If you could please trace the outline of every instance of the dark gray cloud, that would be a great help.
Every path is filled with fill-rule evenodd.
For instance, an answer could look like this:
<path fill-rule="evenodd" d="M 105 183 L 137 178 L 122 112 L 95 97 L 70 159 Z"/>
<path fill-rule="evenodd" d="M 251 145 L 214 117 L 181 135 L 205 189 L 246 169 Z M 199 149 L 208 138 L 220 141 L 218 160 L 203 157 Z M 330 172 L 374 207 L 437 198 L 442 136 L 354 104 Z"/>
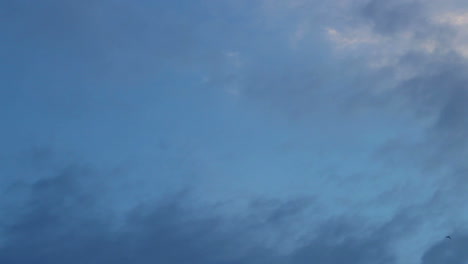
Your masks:
<path fill-rule="evenodd" d="M 426 252 L 422 258 L 422 264 L 452 263 L 456 263 L 460 264 L 467 263 L 468 259 L 468 253 L 466 249 L 468 245 L 468 238 L 466 234 L 461 232 L 456 234 L 451 235 L 452 239 L 446 239 L 440 242 L 433 246 Z"/>
<path fill-rule="evenodd" d="M 435 23 L 433 19 L 434 12 L 425 2 L 414 0 L 400 0 L 394 1 L 372 0 L 366 2 L 362 5 L 357 5 L 358 15 L 356 21 L 360 21 L 365 25 L 370 25 L 375 33 L 385 36 L 391 36 L 395 37 L 399 34 L 404 33 L 411 34 L 414 40 L 425 41 L 431 41 L 435 40 L 447 44 L 451 42 L 453 38 L 458 32 L 449 26 Z"/>
<path fill-rule="evenodd" d="M 418 66 L 417 74 L 409 79 L 398 83 L 395 88 L 376 100 L 385 104 L 393 104 L 398 115 L 403 114 L 416 120 L 427 120 L 431 122 L 425 132 L 424 139 L 418 142 L 413 142 L 413 147 L 419 149 L 421 157 L 426 157 L 427 166 L 431 167 L 452 164 L 458 167 L 463 164 L 459 161 L 466 156 L 466 150 L 468 126 L 465 103 L 468 99 L 466 85 L 467 81 L 466 76 L 468 69 L 465 62 L 453 53 L 447 54 L 437 54 L 413 56 L 409 53 L 394 68 L 402 67 L 406 64 L 410 63 Z M 410 146 L 406 151 L 414 153 Z"/>
<path fill-rule="evenodd" d="M 424 21 L 423 6 L 420 2 L 416 1 L 396 0 L 398 1 L 371 0 L 364 5 L 361 10 L 363 16 L 370 20 L 376 31 L 386 34 L 391 34 L 402 30 L 407 30 L 414 27 L 414 25 L 419 25 Z"/>
<path fill-rule="evenodd" d="M 382 118 L 405 119 L 414 124 L 419 123 L 419 129 L 393 138 L 378 151 L 375 157 L 385 156 L 385 160 L 390 167 L 406 168 L 417 171 L 418 176 L 413 179 L 421 185 L 425 182 L 432 181 L 435 192 L 430 201 L 417 209 L 421 215 L 421 224 L 428 223 L 438 217 L 437 212 L 446 212 L 448 220 L 444 221 L 443 229 L 448 230 L 464 223 L 464 217 L 459 208 L 466 196 L 466 170 L 468 128 L 466 105 L 467 100 L 467 74 L 468 70 L 466 56 L 460 54 L 460 46 L 465 44 L 455 41 L 456 37 L 464 34 L 461 28 L 436 22 L 437 16 L 451 10 L 447 9 L 434 10 L 429 8 L 430 3 L 415 1 L 367 1 L 360 10 L 366 26 L 372 26 L 374 33 L 385 37 L 396 46 L 402 43 L 410 43 L 395 48 L 395 53 L 383 51 L 383 58 L 396 61 L 372 72 L 355 83 L 362 87 L 357 87 L 349 98 L 348 104 L 354 107 L 382 114 Z M 467 245 L 464 233 L 460 232 L 456 241 L 443 241 L 429 248 L 421 259 L 422 263 L 467 263 L 466 249 Z M 434 50 L 428 51 L 423 49 L 421 43 L 436 43 Z M 383 43 L 375 48 L 393 48 Z M 407 78 L 399 78 L 398 73 L 409 74 Z M 412 181 L 412 176 L 408 176 L 408 181 Z M 381 88 L 385 91 L 376 93 Z"/>
<path fill-rule="evenodd" d="M 258 216 L 262 218 L 262 224 L 273 224 L 285 222 L 287 225 L 292 218 L 299 216 L 308 208 L 313 204 L 313 199 L 301 198 L 299 199 L 295 199 L 284 202 L 280 200 L 263 199 L 259 199 L 251 201 L 250 206 L 250 210 Z"/>
<path fill-rule="evenodd" d="M 407 41 L 415 46 L 393 54 L 395 63 L 384 67 L 372 73 L 364 78 L 366 83 L 357 82 L 361 87 L 349 98 L 352 105 L 358 108 L 365 107 L 391 112 L 394 118 L 413 118 L 417 123 L 423 120 L 429 126 L 424 132 L 423 139 L 410 143 L 411 147 L 401 147 L 408 153 L 417 153 L 419 148 L 420 156 L 425 158 L 427 167 L 454 165 L 455 169 L 462 165 L 459 160 L 467 155 L 466 150 L 468 127 L 465 103 L 467 99 L 466 74 L 468 70 L 466 60 L 457 49 L 457 44 L 453 40 L 459 33 L 457 29 L 448 25 L 437 24 L 434 19 L 437 14 L 434 10 L 430 10 L 427 5 L 419 1 L 387 1 L 373 0 L 367 2 L 361 9 L 363 18 L 368 19 L 378 34 L 394 38 L 393 42 L 398 43 L 399 37 L 394 33 L 412 33 Z M 431 52 L 422 51 L 421 43 L 426 41 L 437 43 L 435 49 Z M 391 83 L 391 88 L 377 95 L 372 91 L 381 87 L 386 83 Z M 408 71 L 410 77 L 403 80 L 397 78 L 398 72 Z M 400 140 L 395 140 L 394 144 L 402 144 Z"/>
<path fill-rule="evenodd" d="M 355 229 L 365 230 L 366 226 L 356 221 L 339 217 L 320 226 L 317 233 L 311 233 L 310 227 L 304 226 L 302 238 L 295 242 L 295 249 L 287 253 L 283 253 L 263 242 L 258 231 L 266 226 L 274 226 L 268 232 L 279 232 L 278 222 L 286 227 L 296 225 L 297 215 L 313 204 L 312 200 L 303 198 L 287 201 L 261 199 L 253 202 L 245 217 L 227 218 L 214 212 L 211 208 L 194 207 L 189 192 L 185 191 L 167 196 L 162 200 L 140 204 L 125 214 L 124 222 L 117 225 L 112 211 L 101 201 L 106 189 L 99 185 L 101 175 L 96 171 L 83 166 L 69 166 L 51 173 L 49 176 L 21 186 L 27 194 L 27 198 L 20 202 L 14 200 L 14 205 L 4 212 L 1 225 L 2 237 L 0 248 L 0 262 L 5 263 L 101 263 L 105 262 L 120 263 L 152 263 L 156 262 L 173 263 L 309 263 L 313 262 L 340 263 L 347 260 L 356 263 L 394 263 L 389 246 L 396 233 L 385 226 L 366 235 L 358 234 Z M 400 221 L 397 225 L 405 225 L 407 221 Z M 9 202 L 2 199 L 2 204 Z"/>
<path fill-rule="evenodd" d="M 335 241 L 330 243 L 327 238 L 321 239 L 305 246 L 296 252 L 292 257 L 292 263 L 331 263 L 336 264 L 345 262 L 358 263 L 395 263 L 391 255 L 387 253 L 385 238 L 382 237 L 378 239 L 358 240 L 347 238 L 340 242 Z M 338 236 L 342 234 L 338 233 L 330 232 L 330 233 L 323 234 L 327 236 Z"/>

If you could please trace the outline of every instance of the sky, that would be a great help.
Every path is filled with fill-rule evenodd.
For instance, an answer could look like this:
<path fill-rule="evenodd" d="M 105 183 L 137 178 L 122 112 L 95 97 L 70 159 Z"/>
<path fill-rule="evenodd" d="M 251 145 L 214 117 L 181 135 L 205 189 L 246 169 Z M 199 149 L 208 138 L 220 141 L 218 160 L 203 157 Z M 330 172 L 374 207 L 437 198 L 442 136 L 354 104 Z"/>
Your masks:
<path fill-rule="evenodd" d="M 468 35 L 468 3 L 460 0 L 186 0 L 175 1 L 85 0 L 0 0 L 0 241 L 0 263 L 75 264 L 89 263 L 244 264 L 368 263 L 397 264 L 468 263 L 468 162 Z"/>

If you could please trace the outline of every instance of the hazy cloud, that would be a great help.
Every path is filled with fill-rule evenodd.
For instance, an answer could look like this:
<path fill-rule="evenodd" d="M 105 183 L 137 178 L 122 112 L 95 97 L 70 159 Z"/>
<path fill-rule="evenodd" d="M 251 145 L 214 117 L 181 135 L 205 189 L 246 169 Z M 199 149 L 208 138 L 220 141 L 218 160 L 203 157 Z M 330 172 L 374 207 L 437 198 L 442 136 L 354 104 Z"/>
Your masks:
<path fill-rule="evenodd" d="M 0 207 L 5 214 L 0 221 L 0 262 L 10 263 L 188 263 L 406 263 L 466 262 L 464 228 L 468 217 L 462 209 L 468 196 L 466 185 L 468 133 L 467 82 L 468 35 L 464 27 L 467 20 L 462 1 L 361 0 L 305 1 L 184 1 L 175 3 L 116 1 L 0 1 L 1 31 L 0 101 L 1 136 L 0 175 Z M 443 240 L 446 234 L 453 234 L 453 240 Z"/>
<path fill-rule="evenodd" d="M 17 213 L 9 213 L 10 217 L 16 215 L 1 227 L 4 235 L 0 252 L 0 261 L 7 263 L 22 263 L 26 262 L 47 263 L 80 263 L 84 262 L 95 263 L 105 262 L 124 263 L 150 263 L 161 261 L 168 263 L 184 263 L 188 261 L 198 263 L 309 263 L 313 261 L 324 261 L 335 263 L 351 259 L 358 263 L 391 263 L 391 256 L 387 248 L 389 239 L 378 232 L 369 236 L 356 234 L 353 228 L 357 223 L 352 224 L 343 219 L 324 224 L 317 234 L 307 234 L 294 250 L 285 255 L 280 255 L 276 250 L 253 239 L 257 231 L 249 227 L 257 220 L 249 217 L 237 223 L 213 213 L 208 213 L 204 210 L 187 207 L 185 195 L 176 194 L 159 201 L 154 201 L 138 206 L 127 213 L 125 223 L 117 228 L 113 222 L 109 209 L 98 205 L 101 190 L 90 188 L 89 184 L 83 183 L 98 175 L 75 167 L 67 169 L 46 179 L 40 180 L 28 186 L 28 199 L 23 203 L 16 204 Z M 270 212 L 262 213 L 258 207 L 248 209 L 256 212 L 258 216 L 264 215 L 269 222 L 283 220 L 289 225 L 295 225 L 294 220 L 287 220 L 294 212 L 307 205 L 306 200 L 301 199 L 296 201 L 276 202 L 269 202 L 269 207 L 277 208 Z M 310 229 L 304 225 L 304 230 Z"/>

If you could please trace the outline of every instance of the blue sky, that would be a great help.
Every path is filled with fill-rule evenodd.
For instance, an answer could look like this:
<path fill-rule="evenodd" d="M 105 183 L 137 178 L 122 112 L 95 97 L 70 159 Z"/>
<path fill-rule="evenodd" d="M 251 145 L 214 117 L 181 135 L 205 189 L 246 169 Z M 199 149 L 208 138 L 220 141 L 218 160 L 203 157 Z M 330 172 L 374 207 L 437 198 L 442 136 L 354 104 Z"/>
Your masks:
<path fill-rule="evenodd" d="M 422 263 L 467 263 L 468 217 L 464 209 L 467 200 L 468 94 L 468 7 L 463 1 L 361 0 L 237 0 L 130 1 L 126 0 L 68 1 L 0 1 L 0 119 L 2 123 L 0 134 L 0 263 L 260 263 Z"/>

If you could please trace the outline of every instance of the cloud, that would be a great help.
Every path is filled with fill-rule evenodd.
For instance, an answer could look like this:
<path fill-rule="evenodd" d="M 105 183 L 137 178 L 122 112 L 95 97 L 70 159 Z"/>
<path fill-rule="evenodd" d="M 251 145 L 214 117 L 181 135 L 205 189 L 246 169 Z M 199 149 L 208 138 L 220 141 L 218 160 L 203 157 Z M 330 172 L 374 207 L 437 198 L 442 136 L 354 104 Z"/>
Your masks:
<path fill-rule="evenodd" d="M 466 182 L 467 134 L 468 130 L 467 115 L 464 105 L 467 100 L 466 75 L 468 70 L 466 56 L 467 31 L 463 27 L 465 11 L 460 6 L 458 12 L 454 6 L 459 2 L 386 1 L 372 0 L 368 1 L 334 1 L 330 5 L 335 7 L 333 14 L 323 19 L 322 31 L 335 49 L 333 53 L 314 45 L 315 56 L 307 57 L 306 49 L 301 49 L 296 53 L 290 53 L 286 47 L 280 55 L 302 53 L 302 57 L 287 56 L 288 60 L 277 63 L 278 67 L 261 68 L 264 72 L 257 72 L 259 82 L 253 82 L 257 92 L 264 87 L 264 92 L 256 97 L 270 102 L 275 110 L 289 113 L 289 121 L 293 117 L 319 130 L 324 130 L 323 119 L 333 120 L 349 141 L 357 139 L 350 132 L 353 127 L 350 123 L 360 128 L 364 137 L 383 133 L 378 131 L 379 121 L 385 120 L 389 138 L 375 143 L 371 160 L 377 161 L 379 168 L 375 177 L 388 177 L 400 181 L 409 187 L 404 191 L 395 186 L 396 193 L 407 198 L 418 192 L 416 203 L 422 215 L 434 216 L 430 219 L 438 235 L 453 226 L 462 225 L 468 216 L 457 209 L 466 197 Z M 281 14 L 296 15 L 296 22 L 304 18 L 302 10 L 288 9 Z M 424 252 L 429 244 L 421 241 L 429 237 L 424 237 L 419 243 L 426 248 L 420 247 L 418 252 Z M 309 32 L 301 32 L 304 36 L 313 34 L 315 28 L 309 28 Z M 334 62 L 333 67 L 326 68 L 326 60 Z M 310 69 L 303 76 L 299 74 L 302 69 Z M 445 212 L 444 216 L 436 216 L 435 211 Z M 324 107 L 320 102 L 326 102 L 331 108 Z M 370 161 L 364 166 L 369 167 L 375 164 Z M 305 1 L 312 6 L 315 1 Z M 400 205 L 408 205 L 408 199 Z M 392 196 L 392 201 L 398 200 L 396 196 Z M 320 118 L 315 117 L 315 113 L 320 113 Z M 425 233 L 430 227 L 424 227 Z M 312 79 L 315 74 L 319 79 Z M 318 58 L 326 58 L 323 62 Z"/>
<path fill-rule="evenodd" d="M 8 22 L 1 25 L 3 47 L 0 52 L 7 62 L 1 77 L 3 86 L 15 88 L 2 90 L 8 111 L 19 115 L 9 118 L 8 135 L 2 140 L 16 150 L 32 143 L 16 134 L 29 133 L 43 141 L 77 145 L 94 165 L 70 165 L 61 159 L 50 159 L 56 152 L 37 147 L 26 163 L 20 162 L 4 172 L 21 180 L 2 180 L 7 198 L 0 203 L 9 216 L 1 221 L 0 262 L 16 263 L 131 263 L 308 263 L 313 260 L 336 264 L 353 259 L 356 263 L 398 263 L 411 259 L 417 262 L 424 251 L 423 263 L 444 259 L 450 252 L 456 261 L 466 260 L 459 248 L 452 249 L 430 242 L 454 226 L 460 226 L 467 217 L 459 209 L 466 197 L 467 120 L 466 61 L 467 34 L 463 28 L 465 12 L 455 12 L 442 4 L 440 9 L 420 1 L 280 1 L 264 1 L 258 5 L 245 1 L 184 1 L 178 4 L 122 1 L 77 2 L 49 0 L 40 4 L 0 1 L 0 10 Z M 186 183 L 188 174 L 212 174 L 203 178 L 208 190 L 221 193 L 247 189 L 257 191 L 286 189 L 290 198 L 246 197 L 248 206 L 227 216 L 209 204 L 195 205 L 191 196 L 177 194 L 161 199 L 164 182 L 174 178 Z M 109 163 L 119 163 L 127 155 L 148 166 L 126 177 L 116 170 L 105 172 Z M 155 137 L 164 133 L 176 144 L 163 151 L 153 151 Z M 202 148 L 192 156 L 180 154 L 187 151 L 176 147 L 188 138 Z M 226 91 L 240 104 L 232 108 L 211 91 Z M 277 151 L 274 145 L 283 140 L 292 142 L 287 153 Z M 313 198 L 296 197 L 299 188 L 314 193 Z M 93 140 L 86 140 L 83 135 L 94 135 Z M 186 164 L 178 156 L 188 156 Z M 414 212 L 398 213 L 409 208 Z"/>
<path fill-rule="evenodd" d="M 435 19 L 440 23 L 445 23 L 449 24 L 453 26 L 462 26 L 468 24 L 468 14 L 463 12 L 449 12 L 438 15 Z"/>
<path fill-rule="evenodd" d="M 424 22 L 423 17 L 423 5 L 416 1 L 411 1 L 401 0 L 389 2 L 390 1 L 376 0 L 371 0 L 366 3 L 361 10 L 363 17 L 371 21 L 375 31 L 387 34 L 393 33 L 403 30 L 401 29 L 407 30 L 410 28 L 414 29 L 413 26 L 421 26 L 421 22 Z"/>
<path fill-rule="evenodd" d="M 447 262 L 454 263 L 466 263 L 468 260 L 468 253 L 466 252 L 466 248 L 468 245 L 468 239 L 466 235 L 467 234 L 460 233 L 451 236 L 455 238 L 451 240 L 445 240 L 440 242 L 433 246 L 426 252 L 422 258 L 422 264 L 426 264 L 447 263 Z"/>
<path fill-rule="evenodd" d="M 315 234 L 310 227 L 296 224 L 307 208 L 315 202 L 304 197 L 287 201 L 261 199 L 254 201 L 243 216 L 227 217 L 208 205 L 201 205 L 193 202 L 190 191 L 177 192 L 158 200 L 153 200 L 137 205 L 125 213 L 123 223 L 116 224 L 115 215 L 103 198 L 109 190 L 96 184 L 102 176 L 95 170 L 81 166 L 68 166 L 22 187 L 27 194 L 27 199 L 14 202 L 0 226 L 2 237 L 0 248 L 0 262 L 5 263 L 101 263 L 105 262 L 120 263 L 152 263 L 156 262 L 173 263 L 279 263 L 305 264 L 314 261 L 325 261 L 329 263 L 341 263 L 345 260 L 353 259 L 357 263 L 394 263 L 389 245 L 395 233 L 384 227 L 375 231 L 351 219 L 339 217 L 321 224 Z M 281 250 L 285 241 L 267 242 L 266 238 L 282 230 L 288 232 L 294 225 L 301 231 L 297 240 L 285 235 L 279 238 L 291 240 L 292 245 L 289 250 Z M 365 235 L 357 231 L 368 230 Z"/>
<path fill-rule="evenodd" d="M 364 41 L 353 41 L 353 48 L 366 48 L 357 52 L 365 57 L 361 60 L 369 62 L 365 79 L 368 83 L 362 88 L 349 88 L 356 93 L 349 99 L 358 101 L 354 105 L 358 107 L 368 106 L 383 111 L 384 107 L 389 107 L 396 119 L 404 116 L 415 118 L 413 122 L 421 122 L 426 135 L 427 144 L 437 145 L 441 148 L 433 151 L 441 153 L 437 159 L 448 160 L 442 156 L 457 152 L 459 156 L 465 143 L 464 136 L 468 129 L 465 112 L 461 102 L 465 101 L 467 90 L 465 86 L 466 80 L 467 63 L 462 50 L 464 45 L 461 41 L 461 36 L 466 35 L 465 30 L 457 27 L 457 23 L 451 23 L 462 19 L 455 19 L 456 15 L 447 15 L 450 5 L 436 9 L 431 5 L 416 1 L 397 1 L 393 2 L 374 0 L 367 2 L 360 7 L 361 17 L 368 21 L 367 23 L 356 22 L 352 30 L 344 25 L 342 30 L 335 28 L 332 35 L 346 35 L 353 36 L 352 32 L 367 32 L 370 38 L 380 39 L 371 45 Z M 373 32 L 368 31 L 369 25 L 373 25 Z M 335 39 L 336 44 L 340 47 L 340 41 Z M 441 17 L 446 19 L 437 19 Z"/>

